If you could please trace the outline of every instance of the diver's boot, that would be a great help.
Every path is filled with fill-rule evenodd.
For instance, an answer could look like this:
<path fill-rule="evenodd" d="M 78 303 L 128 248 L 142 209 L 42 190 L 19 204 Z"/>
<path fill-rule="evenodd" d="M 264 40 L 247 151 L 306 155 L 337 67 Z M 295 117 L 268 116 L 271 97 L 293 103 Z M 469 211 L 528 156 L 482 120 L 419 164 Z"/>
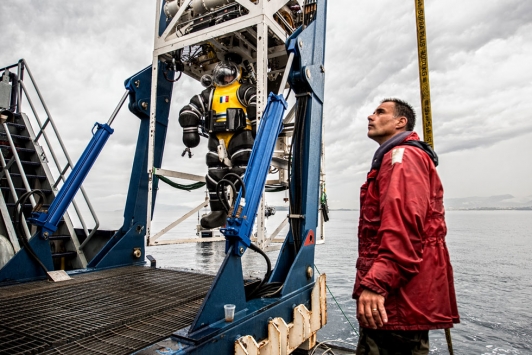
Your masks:
<path fill-rule="evenodd" d="M 229 167 L 221 166 L 217 155 L 209 153 L 213 153 L 211 148 L 216 147 L 217 140 L 216 142 L 213 137 L 209 137 L 209 152 L 207 155 L 207 164 L 209 167 L 209 171 L 205 178 L 206 178 L 206 185 L 209 195 L 209 203 L 211 212 L 205 216 L 201 218 L 200 224 L 203 228 L 210 229 L 216 228 L 226 224 L 227 214 L 225 211 L 224 204 L 220 201 L 216 190 L 218 181 L 220 181 L 229 171 Z"/>
<path fill-rule="evenodd" d="M 225 211 L 221 210 L 219 211 L 213 211 L 211 212 L 207 215 L 201 218 L 201 219 L 200 223 L 203 228 L 208 229 L 213 229 L 219 227 L 220 227 L 226 224 L 227 217 L 227 213 Z"/>

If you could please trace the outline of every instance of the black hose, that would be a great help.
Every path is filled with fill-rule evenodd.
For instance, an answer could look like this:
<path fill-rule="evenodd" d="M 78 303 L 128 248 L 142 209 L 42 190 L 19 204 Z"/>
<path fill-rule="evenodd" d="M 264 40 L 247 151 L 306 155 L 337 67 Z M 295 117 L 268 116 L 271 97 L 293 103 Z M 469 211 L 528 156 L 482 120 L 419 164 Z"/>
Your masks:
<path fill-rule="evenodd" d="M 299 94 L 297 99 L 296 122 L 294 128 L 294 136 L 290 148 L 288 173 L 290 184 L 290 214 L 301 214 L 302 210 L 301 205 L 302 192 L 300 183 L 296 183 L 302 179 L 303 152 L 304 140 L 305 116 L 307 108 L 308 94 L 305 93 L 303 98 Z M 271 263 L 267 255 L 255 245 L 251 243 L 250 248 L 259 253 L 265 258 L 268 265 L 268 270 L 264 278 L 254 290 L 248 295 L 248 299 L 254 297 L 272 297 L 278 294 L 283 288 L 284 284 L 281 282 L 266 283 L 271 275 Z M 294 256 L 301 249 L 301 220 L 291 218 L 290 221 L 294 243 Z M 297 154 L 297 158 L 295 161 L 294 169 L 292 172 L 292 159 L 293 153 Z"/>
<path fill-rule="evenodd" d="M 267 271 L 265 275 L 264 280 L 265 282 L 271 275 L 271 262 L 269 258 L 265 252 L 263 251 L 257 246 L 255 244 L 251 243 L 250 245 L 250 249 L 260 254 L 265 258 L 267 265 Z"/>
<path fill-rule="evenodd" d="M 173 79 L 168 78 L 167 73 L 167 71 L 164 71 L 163 74 L 165 79 L 169 82 L 175 83 L 176 82 L 181 78 L 182 73 L 183 72 L 179 71 L 179 75 L 178 75 L 177 79 L 173 80 Z"/>
<path fill-rule="evenodd" d="M 293 210 L 292 205 L 296 201 L 292 201 L 292 171 L 293 153 L 294 143 L 295 137 L 293 137 L 292 143 L 290 146 L 289 152 L 288 167 L 288 171 L 289 193 L 290 198 L 289 201 L 289 211 L 291 214 Z M 293 230 L 294 226 L 292 222 L 292 219 L 289 218 L 290 228 L 292 229 L 292 233 L 294 240 L 294 234 Z M 295 242 L 293 243 L 294 249 L 294 255 L 298 254 L 297 253 L 297 250 L 295 246 Z M 299 105 L 299 102 L 296 102 L 296 105 Z M 294 129 L 294 134 L 295 136 L 296 132 Z M 295 119 L 297 120 L 297 113 Z"/>
<path fill-rule="evenodd" d="M 230 209 L 234 202 L 235 197 L 233 197 L 233 201 L 230 204 L 227 198 L 226 193 L 223 191 L 226 186 L 223 185 L 225 184 L 231 186 L 231 187 L 233 191 L 233 196 L 236 194 L 236 188 L 234 184 L 230 181 L 225 179 L 221 179 L 217 184 L 216 186 L 216 190 L 215 190 L 218 198 L 222 204 L 223 207 L 226 213 L 228 213 Z M 222 189 L 219 188 L 222 187 Z"/>
<path fill-rule="evenodd" d="M 271 262 L 267 254 L 263 251 L 257 246 L 255 244 L 251 243 L 249 248 L 254 251 L 262 255 L 266 261 L 267 265 L 267 271 L 264 277 L 261 281 L 247 296 L 248 300 L 253 298 L 264 297 L 271 297 L 277 294 L 283 288 L 283 284 L 279 282 L 275 282 L 269 283 L 267 282 L 271 276 L 272 271 L 271 268 Z"/>
<path fill-rule="evenodd" d="M 292 142 L 292 156 L 293 160 L 292 167 L 292 178 L 290 187 L 290 192 L 291 196 L 290 200 L 291 214 L 299 214 L 299 206 L 300 196 L 298 186 L 300 184 L 294 182 L 300 181 L 300 177 L 299 173 L 300 171 L 298 166 L 299 162 L 299 152 L 300 148 L 299 141 L 299 137 L 301 134 L 301 123 L 302 117 L 301 113 L 303 104 L 302 98 L 298 98 L 295 121 L 294 130 L 294 136 Z M 297 226 L 293 226 L 293 230 L 297 231 L 298 230 Z M 299 233 L 294 233 L 297 234 L 293 237 L 296 239 Z"/>
<path fill-rule="evenodd" d="M 283 289 L 284 285 L 283 283 L 279 282 L 273 282 L 267 284 L 262 287 L 260 291 L 256 294 L 256 297 L 266 298 L 275 296 Z"/>
<path fill-rule="evenodd" d="M 304 129 L 305 131 L 306 115 L 308 99 L 308 96 L 304 96 L 302 107 L 300 114 L 300 120 L 299 142 L 297 151 L 299 156 L 299 164 L 297 165 L 299 180 L 295 181 L 302 181 L 303 177 L 302 175 L 303 169 L 304 148 L 305 138 Z M 302 195 L 302 191 L 301 184 L 296 184 L 296 190 L 299 197 L 297 200 L 297 206 L 298 214 L 301 215 L 302 213 L 302 207 L 301 203 Z M 302 241 L 301 220 L 297 220 L 299 236 L 298 241 L 298 251 L 301 249 Z"/>
<path fill-rule="evenodd" d="M 246 189 L 242 179 L 240 176 L 234 173 L 227 173 L 217 184 L 215 190 L 218 198 L 221 202 L 223 207 L 226 212 L 229 212 L 230 208 L 234 205 L 237 195 L 237 191 L 235 183 L 227 179 L 230 176 L 234 176 L 239 183 L 242 189 L 242 198 L 245 198 L 246 193 Z M 223 193 L 223 190 L 227 185 L 230 186 L 233 192 L 233 197 L 231 202 L 229 202 L 225 193 Z"/>
<path fill-rule="evenodd" d="M 287 95 L 285 99 L 285 100 L 289 100 L 288 99 L 292 91 L 292 88 L 290 87 Z"/>
<path fill-rule="evenodd" d="M 301 200 L 302 196 L 301 184 L 297 183 L 297 182 L 302 180 L 303 151 L 304 143 L 305 116 L 307 108 L 308 97 L 308 93 L 306 93 L 297 95 L 297 105 L 294 129 L 294 134 L 291 146 L 290 147 L 290 157 L 297 156 L 294 162 L 293 171 L 289 170 L 290 188 L 290 214 L 295 215 L 300 215 L 302 212 Z M 290 223 L 292 231 L 292 235 L 294 240 L 294 253 L 297 254 L 301 247 L 301 220 L 291 218 Z M 290 162 L 289 167 L 292 167 L 292 162 Z"/>
<path fill-rule="evenodd" d="M 240 182 L 242 190 L 242 198 L 245 198 L 246 194 L 246 188 L 244 183 L 241 177 L 238 175 L 234 173 L 229 173 L 224 176 L 224 178 L 225 178 L 229 176 L 233 176 L 237 179 L 236 180 Z"/>
<path fill-rule="evenodd" d="M 41 190 L 31 190 L 21 195 L 15 204 L 14 211 L 15 215 L 15 219 L 16 233 L 20 244 L 22 244 L 29 256 L 34 262 L 40 266 L 43 271 L 47 274 L 48 270 L 46 267 L 38 257 L 26 238 L 24 237 L 22 227 L 22 218 L 23 214 L 24 206 L 29 197 L 34 194 L 38 195 L 40 198 L 38 202 L 32 211 L 34 212 L 40 210 L 42 206 L 45 197 Z M 20 204 L 20 209 L 17 214 L 17 208 Z"/>

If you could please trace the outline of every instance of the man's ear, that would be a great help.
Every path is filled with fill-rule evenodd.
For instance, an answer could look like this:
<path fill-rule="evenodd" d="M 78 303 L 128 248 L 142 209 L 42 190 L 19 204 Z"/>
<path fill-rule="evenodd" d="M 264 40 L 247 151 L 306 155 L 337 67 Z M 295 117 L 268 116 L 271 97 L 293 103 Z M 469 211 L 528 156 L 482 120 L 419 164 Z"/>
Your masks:
<path fill-rule="evenodd" d="M 396 125 L 396 129 L 402 129 L 406 127 L 407 123 L 407 118 L 405 116 L 401 116 L 397 118 Z"/>

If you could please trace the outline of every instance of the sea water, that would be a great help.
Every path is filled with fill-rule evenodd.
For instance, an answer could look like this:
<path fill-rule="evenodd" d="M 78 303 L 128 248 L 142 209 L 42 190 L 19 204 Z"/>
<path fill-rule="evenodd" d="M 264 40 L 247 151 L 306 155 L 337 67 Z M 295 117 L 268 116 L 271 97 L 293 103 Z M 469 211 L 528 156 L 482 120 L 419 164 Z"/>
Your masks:
<path fill-rule="evenodd" d="M 454 354 L 532 354 L 532 211 L 447 211 L 446 217 L 448 228 L 447 242 L 454 270 L 455 284 L 461 321 L 451 330 Z M 325 273 L 330 292 L 327 296 L 328 324 L 318 332 L 318 341 L 335 340 L 352 347 L 356 344 L 358 327 L 355 303 L 351 298 L 352 287 L 356 270 L 357 240 L 356 236 L 358 211 L 330 211 L 330 221 L 325 224 L 325 243 L 316 246 L 315 266 L 320 273 Z M 215 273 L 224 259 L 224 242 L 211 242 L 147 247 L 147 253 L 155 257 L 159 267 L 175 267 L 203 272 Z M 266 270 L 265 260 L 249 249 L 241 260 L 245 276 L 262 277 Z M 197 219 L 192 218 L 167 234 L 166 238 L 190 238 L 195 236 Z M 430 331 L 431 354 L 448 354 L 446 339 L 443 330 Z M 154 233 L 182 215 L 175 212 L 158 220 L 154 225 Z M 267 222 L 268 232 L 272 232 L 286 215 L 285 211 L 278 211 L 276 215 L 269 218 Z M 278 252 L 267 252 L 274 266 Z"/>

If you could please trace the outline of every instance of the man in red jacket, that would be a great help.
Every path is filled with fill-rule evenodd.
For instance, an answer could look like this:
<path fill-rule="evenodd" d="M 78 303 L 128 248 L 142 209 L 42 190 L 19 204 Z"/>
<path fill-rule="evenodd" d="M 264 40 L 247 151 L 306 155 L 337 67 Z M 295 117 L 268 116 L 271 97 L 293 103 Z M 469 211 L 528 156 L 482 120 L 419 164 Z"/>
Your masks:
<path fill-rule="evenodd" d="M 368 136 L 380 145 L 374 156 L 371 169 L 361 189 L 360 212 L 358 235 L 359 241 L 356 279 L 352 296 L 357 300 L 357 317 L 361 326 L 357 354 L 429 354 L 428 330 L 448 328 L 459 322 L 452 268 L 445 240 L 447 230 L 444 218 L 443 188 L 436 170 L 437 157 L 433 150 L 414 133 L 415 113 L 410 104 L 398 99 L 385 99 L 368 118 Z"/>

